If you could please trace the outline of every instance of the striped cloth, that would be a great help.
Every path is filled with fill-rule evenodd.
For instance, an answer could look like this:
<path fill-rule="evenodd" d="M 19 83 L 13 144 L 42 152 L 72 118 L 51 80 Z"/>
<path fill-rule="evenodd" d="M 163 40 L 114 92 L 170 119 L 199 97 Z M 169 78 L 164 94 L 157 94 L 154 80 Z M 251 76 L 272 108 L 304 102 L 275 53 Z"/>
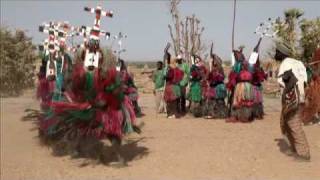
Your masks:
<path fill-rule="evenodd" d="M 310 153 L 307 139 L 306 138 L 305 134 L 302 127 L 302 122 L 300 118 L 299 117 L 299 108 L 298 88 L 296 85 L 296 88 L 294 88 L 289 92 L 282 95 L 282 108 L 280 124 L 282 132 L 288 139 L 292 148 L 293 151 L 295 152 L 300 156 L 306 157 L 310 157 Z"/>

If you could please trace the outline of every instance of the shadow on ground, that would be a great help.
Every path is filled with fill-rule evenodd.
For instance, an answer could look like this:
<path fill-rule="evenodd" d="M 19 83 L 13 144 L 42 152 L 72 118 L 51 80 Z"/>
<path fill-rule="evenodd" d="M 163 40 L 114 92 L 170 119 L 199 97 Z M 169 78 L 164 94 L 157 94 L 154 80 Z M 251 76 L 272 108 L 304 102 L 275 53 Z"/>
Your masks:
<path fill-rule="evenodd" d="M 40 135 L 37 135 L 40 141 L 40 145 L 51 147 L 53 156 L 71 156 L 71 159 L 79 159 L 83 160 L 79 167 L 84 167 L 89 165 L 100 164 L 109 165 L 114 162 L 117 162 L 117 153 L 115 152 L 120 152 L 121 157 L 124 159 L 124 163 L 126 164 L 131 161 L 135 160 L 140 159 L 149 154 L 149 149 L 138 144 L 146 139 L 144 137 L 132 139 L 128 139 L 122 142 L 120 149 L 115 149 L 108 140 L 101 140 L 91 137 L 81 137 L 73 136 L 56 137 L 53 139 L 45 138 Z M 38 118 L 41 114 L 38 110 L 28 109 L 24 112 L 28 113 L 23 117 L 22 116 L 22 121 L 27 121 L 31 122 L 35 126 L 29 130 L 34 131 L 38 130 Z"/>
<path fill-rule="evenodd" d="M 277 146 L 279 147 L 280 152 L 281 152 L 286 155 L 288 155 L 288 151 L 292 150 L 291 149 L 289 145 L 285 139 L 281 138 L 278 138 L 274 140 L 277 142 Z"/>

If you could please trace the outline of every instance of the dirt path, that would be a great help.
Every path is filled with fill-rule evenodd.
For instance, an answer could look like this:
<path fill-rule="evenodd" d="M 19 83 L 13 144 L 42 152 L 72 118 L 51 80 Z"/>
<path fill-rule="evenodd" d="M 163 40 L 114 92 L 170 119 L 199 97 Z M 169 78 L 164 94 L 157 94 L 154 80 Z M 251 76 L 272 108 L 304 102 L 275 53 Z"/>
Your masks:
<path fill-rule="evenodd" d="M 297 162 L 280 152 L 278 144 L 283 144 L 276 139 L 281 138 L 279 127 L 279 113 L 280 105 L 278 99 L 266 99 L 265 107 L 267 115 L 264 120 L 248 124 L 228 124 L 221 120 L 213 120 L 195 119 L 188 117 L 177 120 L 168 120 L 162 115 L 156 115 L 153 110 L 153 97 L 149 95 L 142 95 L 140 102 L 144 111 L 147 115 L 142 119 L 145 123 L 142 134 L 130 136 L 128 140 L 136 140 L 136 143 L 126 144 L 126 157 L 130 166 L 119 169 L 90 162 L 85 166 L 86 159 L 72 159 L 68 156 L 60 157 L 53 157 L 49 148 L 39 145 L 37 134 L 32 123 L 21 121 L 25 108 L 38 108 L 38 102 L 29 94 L 18 98 L 8 98 L 2 99 L 1 106 L 1 180 L 8 180 L 28 179 L 39 180 L 68 179 L 86 179 L 90 180 L 111 179 L 142 180 L 158 179 L 169 180 L 210 179 L 228 180 L 233 179 L 257 179 L 280 180 L 288 179 L 292 180 L 315 180 L 320 178 L 320 125 L 314 125 L 305 127 L 311 150 L 312 162 L 308 163 Z"/>

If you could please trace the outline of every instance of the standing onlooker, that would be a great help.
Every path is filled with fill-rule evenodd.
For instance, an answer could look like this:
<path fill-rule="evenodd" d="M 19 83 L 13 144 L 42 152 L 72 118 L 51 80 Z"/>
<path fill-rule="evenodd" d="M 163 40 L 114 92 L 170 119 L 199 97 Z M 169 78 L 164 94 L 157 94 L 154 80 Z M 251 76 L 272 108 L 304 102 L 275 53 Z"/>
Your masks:
<path fill-rule="evenodd" d="M 288 45 L 281 43 L 277 43 L 275 59 L 282 62 L 279 69 L 278 80 L 279 84 L 283 87 L 282 98 L 282 107 L 280 119 L 280 124 L 282 133 L 289 142 L 292 150 L 287 152 L 287 153 L 294 156 L 299 160 L 310 161 L 310 153 L 307 139 L 305 134 L 303 130 L 302 124 L 301 117 L 299 117 L 299 112 L 304 109 L 305 101 L 304 84 L 307 83 L 307 73 L 305 68 L 303 64 L 299 61 L 295 59 L 289 57 L 290 50 Z"/>
<path fill-rule="evenodd" d="M 166 106 L 164 100 L 163 96 L 165 81 L 165 74 L 163 66 L 163 62 L 159 61 L 157 63 L 157 68 L 155 72 L 153 73 L 152 78 L 152 79 L 154 83 L 154 91 L 153 91 L 155 96 L 156 108 L 156 112 L 159 113 L 164 113 L 166 112 L 165 107 Z"/>

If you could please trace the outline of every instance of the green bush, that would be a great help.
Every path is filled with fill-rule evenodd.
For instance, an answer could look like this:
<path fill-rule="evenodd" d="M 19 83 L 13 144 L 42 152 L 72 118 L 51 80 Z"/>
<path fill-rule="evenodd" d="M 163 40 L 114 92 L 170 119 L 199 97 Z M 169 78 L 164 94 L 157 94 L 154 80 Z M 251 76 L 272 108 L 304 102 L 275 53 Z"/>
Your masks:
<path fill-rule="evenodd" d="M 25 89 L 34 87 L 35 79 L 36 71 L 35 73 L 36 68 L 35 64 L 36 62 L 37 56 L 35 51 L 36 49 L 32 42 L 31 38 L 26 36 L 25 32 L 21 30 L 17 30 L 13 32 L 5 28 L 0 28 L 0 57 L 1 65 L 0 80 L 1 78 L 0 95 L 1 97 L 10 96 L 16 96 L 21 94 Z"/>
<path fill-rule="evenodd" d="M 294 9 L 289 9 L 284 12 L 284 18 L 278 18 L 276 22 L 275 30 L 278 31 L 277 35 L 279 39 L 287 43 L 290 47 L 291 53 L 290 51 L 290 56 L 301 60 L 305 62 L 310 60 L 315 50 L 320 44 L 320 18 L 318 17 L 314 19 L 309 19 L 303 18 L 304 13 L 301 9 L 292 8 Z"/>
<path fill-rule="evenodd" d="M 300 22 L 300 27 L 301 31 L 302 31 L 300 40 L 300 44 L 303 48 L 302 59 L 305 61 L 309 61 L 312 57 L 313 54 L 315 50 L 320 44 L 320 17 L 318 17 L 318 18 L 310 20 L 304 19 Z"/>

